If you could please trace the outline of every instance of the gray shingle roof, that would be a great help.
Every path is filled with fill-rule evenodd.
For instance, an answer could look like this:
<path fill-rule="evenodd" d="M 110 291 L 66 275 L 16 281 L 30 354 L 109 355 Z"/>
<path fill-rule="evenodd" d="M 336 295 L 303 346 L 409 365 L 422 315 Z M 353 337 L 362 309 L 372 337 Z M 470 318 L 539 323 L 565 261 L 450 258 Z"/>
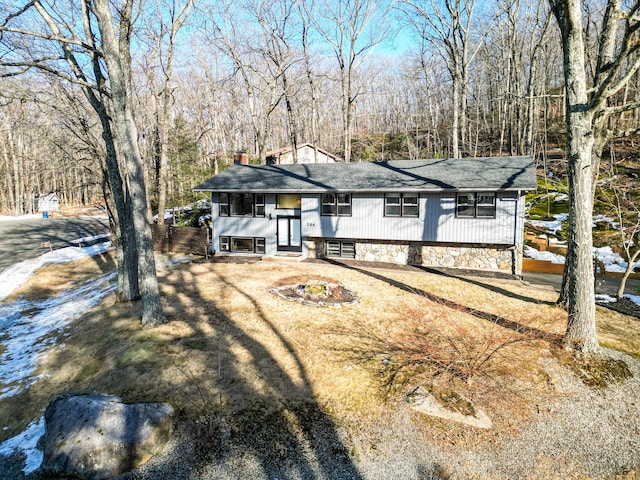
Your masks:
<path fill-rule="evenodd" d="M 301 193 L 314 193 L 326 191 L 362 192 L 387 191 L 460 190 L 534 190 L 536 186 L 535 163 L 532 157 L 482 157 L 478 158 L 417 160 L 378 162 L 278 165 L 235 165 L 195 187 L 194 191 L 292 192 Z"/>

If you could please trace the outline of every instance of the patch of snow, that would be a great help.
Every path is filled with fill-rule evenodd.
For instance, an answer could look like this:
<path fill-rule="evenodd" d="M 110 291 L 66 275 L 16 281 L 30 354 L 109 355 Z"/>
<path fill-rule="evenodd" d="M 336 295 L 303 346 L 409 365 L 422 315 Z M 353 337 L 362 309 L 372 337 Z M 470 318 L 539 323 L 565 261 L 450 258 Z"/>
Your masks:
<path fill-rule="evenodd" d="M 601 247 L 599 248 L 594 248 L 593 253 L 597 258 L 597 260 L 603 263 L 607 272 L 625 272 L 628 263 L 618 254 L 612 251 L 611 247 Z M 531 259 L 551 261 L 553 263 L 564 264 L 565 260 L 564 256 L 545 251 L 543 252 L 529 246 L 525 245 L 524 250 L 524 256 Z"/>
<path fill-rule="evenodd" d="M 45 432 L 45 425 L 44 416 L 39 419 L 30 423 L 25 431 L 15 436 L 8 439 L 0 444 L 0 455 L 10 456 L 18 450 L 22 451 L 26 457 L 25 466 L 23 470 L 26 476 L 30 474 L 39 468 L 43 460 L 43 452 L 36 447 L 39 440 Z"/>
<path fill-rule="evenodd" d="M 640 295 L 635 295 L 625 294 L 624 297 L 639 305 L 640 305 Z"/>
<path fill-rule="evenodd" d="M 163 215 L 164 220 L 174 219 L 173 218 L 173 211 L 171 210 L 165 210 L 164 213 L 164 217 Z M 153 221 L 156 222 L 158 221 L 158 214 L 155 214 L 153 217 Z"/>
<path fill-rule="evenodd" d="M 42 218 L 42 214 L 26 214 L 28 215 L 14 216 L 4 215 L 0 215 L 0 221 L 15 221 L 20 220 L 33 219 Z"/>
<path fill-rule="evenodd" d="M 88 243 L 89 242 L 96 241 L 111 237 L 111 233 L 105 233 L 107 234 L 102 234 L 94 236 L 86 237 L 81 237 L 81 238 L 69 241 L 69 243 L 74 244 Z"/>
<path fill-rule="evenodd" d="M 0 344 L 5 349 L 0 356 L 0 398 L 6 398 L 15 395 L 34 382 L 33 374 L 42 355 L 56 345 L 56 333 L 61 333 L 70 322 L 95 305 L 118 286 L 113 281 L 117 275 L 115 271 L 87 282 L 80 286 L 67 290 L 58 296 L 37 302 L 21 300 L 0 306 L 1 329 L 3 333 Z"/>
<path fill-rule="evenodd" d="M 599 214 L 601 215 L 595 215 L 593 218 L 593 226 L 595 227 L 597 223 L 609 223 L 613 229 L 618 229 L 619 223 L 612 218 L 608 216 Z"/>
<path fill-rule="evenodd" d="M 168 256 L 164 254 L 160 254 L 156 253 L 155 256 L 156 269 L 167 269 L 172 266 L 180 264 L 192 262 L 194 257 L 186 255 L 176 255 Z"/>
<path fill-rule="evenodd" d="M 529 223 L 535 227 L 542 228 L 546 231 L 554 235 L 561 229 L 561 223 L 568 218 L 568 214 L 563 213 L 561 214 L 554 214 L 554 221 L 529 220 Z"/>
<path fill-rule="evenodd" d="M 556 254 L 546 251 L 542 252 L 528 246 L 524 246 L 524 254 L 527 258 L 531 258 L 537 260 L 543 260 L 558 264 L 564 264 L 565 258 L 564 256 Z"/>
<path fill-rule="evenodd" d="M 24 261 L 11 266 L 0 273 L 0 301 L 2 301 L 14 291 L 18 287 L 25 283 L 33 274 L 36 270 L 48 264 L 59 264 L 97 255 L 113 249 L 111 242 L 106 242 L 87 247 L 68 247 L 52 251 L 44 254 L 36 258 Z M 90 240 L 96 237 L 86 237 Z"/>
<path fill-rule="evenodd" d="M 607 246 L 607 247 L 594 248 L 593 250 L 594 254 L 597 258 L 597 260 L 603 263 L 605 267 L 605 271 L 610 272 L 625 272 L 627 266 L 627 262 L 618 254 L 612 251 L 611 247 Z"/>
<path fill-rule="evenodd" d="M 601 303 L 616 303 L 617 301 L 618 300 L 614 297 L 606 294 L 596 294 L 595 296 L 596 302 Z"/>

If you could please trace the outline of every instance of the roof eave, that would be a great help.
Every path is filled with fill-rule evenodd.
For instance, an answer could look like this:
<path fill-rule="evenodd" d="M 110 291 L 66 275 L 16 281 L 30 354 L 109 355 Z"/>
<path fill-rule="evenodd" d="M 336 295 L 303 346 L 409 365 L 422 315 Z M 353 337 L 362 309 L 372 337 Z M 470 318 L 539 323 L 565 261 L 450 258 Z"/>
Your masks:
<path fill-rule="evenodd" d="M 424 187 L 402 188 L 391 187 L 387 188 L 348 189 L 334 188 L 299 189 L 291 188 L 227 188 L 195 188 L 191 190 L 194 192 L 232 192 L 255 193 L 288 193 L 311 194 L 317 194 L 325 192 L 348 193 L 373 193 L 396 192 L 429 192 L 433 193 L 444 192 L 477 192 L 481 191 L 502 192 L 526 192 L 535 191 L 537 188 L 515 187 L 504 188 L 500 187 L 494 188 L 463 187 L 455 188 L 434 188 Z"/>

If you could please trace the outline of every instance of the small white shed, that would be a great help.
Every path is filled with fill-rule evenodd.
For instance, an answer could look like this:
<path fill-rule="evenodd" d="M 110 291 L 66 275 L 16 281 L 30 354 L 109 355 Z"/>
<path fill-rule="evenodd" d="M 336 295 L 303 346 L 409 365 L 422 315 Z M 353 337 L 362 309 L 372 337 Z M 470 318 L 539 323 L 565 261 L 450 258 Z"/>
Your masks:
<path fill-rule="evenodd" d="M 36 208 L 38 212 L 60 211 L 60 202 L 58 197 L 56 193 L 50 193 L 48 194 L 40 194 L 36 196 Z"/>

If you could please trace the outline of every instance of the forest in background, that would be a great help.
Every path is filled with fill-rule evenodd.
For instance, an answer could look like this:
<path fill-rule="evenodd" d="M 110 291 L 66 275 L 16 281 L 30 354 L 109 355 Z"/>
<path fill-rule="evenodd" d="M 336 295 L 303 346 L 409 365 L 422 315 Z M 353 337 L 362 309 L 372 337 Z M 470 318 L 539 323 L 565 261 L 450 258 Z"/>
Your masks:
<path fill-rule="evenodd" d="M 187 11 L 189 1 L 163 0 L 138 3 L 132 45 L 132 79 L 137 127 L 152 211 L 156 213 L 161 183 L 166 186 L 166 207 L 179 206 L 196 200 L 190 188 L 231 163 L 235 152 L 244 149 L 257 164 L 265 161 L 267 151 L 309 142 L 353 162 L 424 158 L 531 154 L 558 178 L 563 178 L 566 135 L 562 50 L 556 26 L 546 3 L 505 0 L 486 2 L 467 0 L 380 2 L 362 0 L 197 2 Z M 99 121 L 77 83 L 69 82 L 70 72 L 10 65 L 15 46 L 1 42 L 3 64 L 0 91 L 0 211 L 13 214 L 30 213 L 35 194 L 57 192 L 63 204 L 100 204 L 108 193 L 104 149 Z M 637 168 L 637 141 L 635 135 L 640 113 L 637 109 L 620 113 L 609 121 L 613 137 L 605 156 L 614 160 L 607 171 L 614 177 L 616 165 Z M 603 1 L 586 5 L 588 65 L 595 69 Z M 640 80 L 637 73 L 613 102 L 640 101 Z M 41 54 L 60 58 L 63 52 L 51 42 Z M 163 155 L 167 164 L 163 175 L 160 166 Z"/>

